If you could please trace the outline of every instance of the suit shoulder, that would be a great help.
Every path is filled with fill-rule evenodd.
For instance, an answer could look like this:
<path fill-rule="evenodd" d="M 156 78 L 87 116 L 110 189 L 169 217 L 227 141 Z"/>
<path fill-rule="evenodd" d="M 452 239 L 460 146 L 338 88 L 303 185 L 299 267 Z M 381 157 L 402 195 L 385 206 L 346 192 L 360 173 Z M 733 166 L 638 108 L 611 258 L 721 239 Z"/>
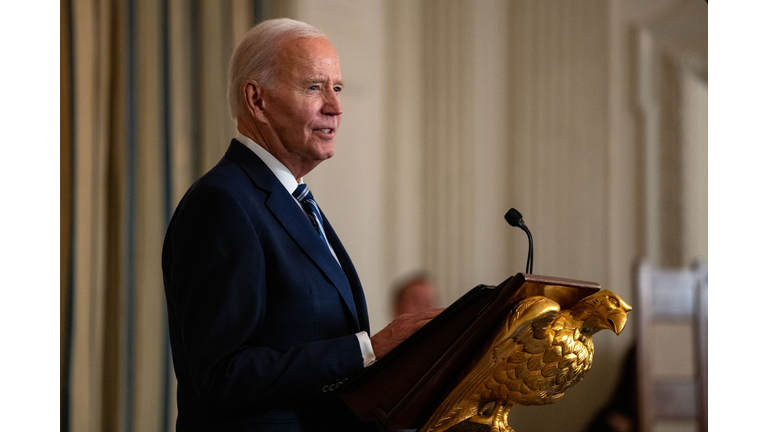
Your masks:
<path fill-rule="evenodd" d="M 236 163 L 229 160 L 225 157 L 222 161 L 194 182 L 188 190 L 185 197 L 201 193 L 219 193 L 240 199 L 253 195 L 255 191 L 262 190 L 266 190 L 254 183 L 251 177 Z"/>
<path fill-rule="evenodd" d="M 219 187 L 225 189 L 229 189 L 233 186 L 246 181 L 248 177 L 238 165 L 238 164 L 224 156 L 220 162 L 196 180 L 189 189 L 192 190 L 207 187 Z"/>

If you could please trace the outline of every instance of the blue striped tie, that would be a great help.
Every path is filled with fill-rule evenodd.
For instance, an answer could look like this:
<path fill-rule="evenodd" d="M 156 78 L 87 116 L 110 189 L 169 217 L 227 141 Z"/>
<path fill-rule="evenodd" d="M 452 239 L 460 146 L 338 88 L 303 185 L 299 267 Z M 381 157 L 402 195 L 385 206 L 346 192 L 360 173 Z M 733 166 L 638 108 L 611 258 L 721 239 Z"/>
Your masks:
<path fill-rule="evenodd" d="M 322 218 L 319 207 L 312 194 L 306 184 L 299 184 L 297 188 L 294 190 L 293 195 L 299 202 L 315 228 L 328 247 L 332 250 L 329 244 L 323 228 Z"/>

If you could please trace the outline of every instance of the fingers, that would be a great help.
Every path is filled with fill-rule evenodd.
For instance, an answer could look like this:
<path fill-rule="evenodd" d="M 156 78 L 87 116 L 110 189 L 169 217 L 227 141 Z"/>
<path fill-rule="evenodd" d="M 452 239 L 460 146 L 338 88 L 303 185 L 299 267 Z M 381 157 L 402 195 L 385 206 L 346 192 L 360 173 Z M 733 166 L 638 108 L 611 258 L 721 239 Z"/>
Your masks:
<path fill-rule="evenodd" d="M 398 324 L 405 328 L 402 330 L 409 336 L 414 332 L 429 322 L 442 312 L 445 308 L 433 308 L 418 313 L 410 314 L 404 314 L 398 317 L 393 323 L 398 322 Z"/>
<path fill-rule="evenodd" d="M 429 318 L 427 319 L 431 319 L 435 317 L 445 310 L 445 308 L 432 308 L 426 310 L 422 312 L 424 314 Z"/>
<path fill-rule="evenodd" d="M 398 321 L 409 322 L 407 321 L 415 322 L 425 320 L 429 321 L 441 313 L 445 308 L 432 308 L 420 312 L 408 314 L 403 314 L 397 317 L 394 321 Z"/>
<path fill-rule="evenodd" d="M 376 357 L 379 358 L 384 355 L 419 329 L 425 325 L 445 309 L 443 308 L 433 308 L 417 313 L 400 315 L 393 321 L 377 334 L 371 337 L 371 341 Z"/>
<path fill-rule="evenodd" d="M 441 313 L 445 308 L 431 308 L 433 309 L 428 309 L 418 313 L 412 315 L 411 320 L 415 323 L 422 323 L 418 326 L 420 327 L 433 319 Z"/>
<path fill-rule="evenodd" d="M 433 309 L 426 310 L 419 314 L 416 314 L 415 319 L 414 325 L 412 326 L 416 328 L 410 333 L 416 332 L 415 331 L 422 327 L 429 322 L 438 315 L 445 309 L 443 308 L 435 308 Z"/>

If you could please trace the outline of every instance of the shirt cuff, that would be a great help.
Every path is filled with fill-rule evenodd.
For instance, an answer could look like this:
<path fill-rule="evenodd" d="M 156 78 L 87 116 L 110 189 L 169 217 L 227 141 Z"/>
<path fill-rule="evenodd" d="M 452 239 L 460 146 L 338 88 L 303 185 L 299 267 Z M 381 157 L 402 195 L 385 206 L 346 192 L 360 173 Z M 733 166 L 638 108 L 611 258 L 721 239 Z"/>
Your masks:
<path fill-rule="evenodd" d="M 367 367 L 375 363 L 376 359 L 370 339 L 367 332 L 361 331 L 362 332 L 356 333 L 360 346 L 364 364 L 364 367 Z"/>

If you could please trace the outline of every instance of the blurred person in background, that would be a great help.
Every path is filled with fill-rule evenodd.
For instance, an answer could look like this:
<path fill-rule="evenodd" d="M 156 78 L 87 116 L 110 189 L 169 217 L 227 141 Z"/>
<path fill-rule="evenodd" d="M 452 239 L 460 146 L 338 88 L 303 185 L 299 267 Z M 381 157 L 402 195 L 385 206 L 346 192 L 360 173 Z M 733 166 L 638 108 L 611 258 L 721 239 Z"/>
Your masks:
<path fill-rule="evenodd" d="M 397 285 L 394 290 L 393 309 L 393 319 L 404 314 L 413 314 L 437 307 L 437 291 L 433 283 L 426 274 L 421 273 L 408 277 Z"/>

